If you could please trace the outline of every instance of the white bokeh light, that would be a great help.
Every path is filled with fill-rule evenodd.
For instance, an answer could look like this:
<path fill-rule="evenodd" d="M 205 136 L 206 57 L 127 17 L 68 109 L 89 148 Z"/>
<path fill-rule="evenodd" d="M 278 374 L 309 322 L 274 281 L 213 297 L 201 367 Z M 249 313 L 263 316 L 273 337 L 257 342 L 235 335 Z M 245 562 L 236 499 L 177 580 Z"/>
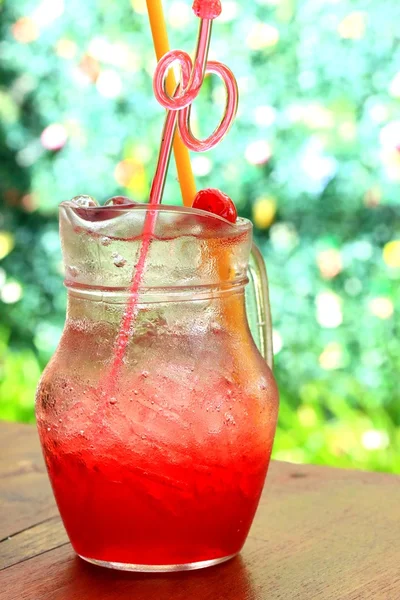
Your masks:
<path fill-rule="evenodd" d="M 237 17 L 239 10 L 239 5 L 237 1 L 227 0 L 222 3 L 222 12 L 219 18 L 219 22 L 228 22 L 233 21 Z"/>
<path fill-rule="evenodd" d="M 256 124 L 261 127 L 268 127 L 275 123 L 277 117 L 277 113 L 276 109 L 271 106 L 267 105 L 262 105 L 255 108 L 254 113 L 254 119 Z"/>
<path fill-rule="evenodd" d="M 251 164 L 256 165 L 261 165 L 267 163 L 272 156 L 272 152 L 270 144 L 264 140 L 259 140 L 253 142 L 248 145 L 245 151 L 245 157 L 247 161 Z"/>
<path fill-rule="evenodd" d="M 6 304 L 13 304 L 19 301 L 23 294 L 22 286 L 18 282 L 14 281 L 6 282 L 2 287 L 0 295 L 2 301 Z"/>
<path fill-rule="evenodd" d="M 397 148 L 400 144 L 400 121 L 391 121 L 381 129 L 380 134 L 380 141 L 381 145 L 385 148 Z"/>
<path fill-rule="evenodd" d="M 122 91 L 122 82 L 121 78 L 117 72 L 113 70 L 109 69 L 101 72 L 96 82 L 96 86 L 98 91 L 103 97 L 110 98 L 116 98 L 121 95 Z"/>
<path fill-rule="evenodd" d="M 340 297 L 332 292 L 328 291 L 319 293 L 316 298 L 317 320 L 320 325 L 325 328 L 335 328 L 341 325 L 343 321 L 343 317 Z"/>
<path fill-rule="evenodd" d="M 280 333 L 278 331 L 274 329 L 273 332 L 273 351 L 274 355 L 276 355 L 282 350 L 283 346 L 283 340 Z"/>
<path fill-rule="evenodd" d="M 182 29 L 186 28 L 191 21 L 193 15 L 190 6 L 187 2 L 177 1 L 173 1 L 168 11 L 168 21 L 172 28 L 177 29 Z"/>
<path fill-rule="evenodd" d="M 50 25 L 57 19 L 63 15 L 65 7 L 64 0 L 42 0 L 32 14 L 32 18 L 35 23 L 40 27 L 45 27 Z"/>
<path fill-rule="evenodd" d="M 395 75 L 395 76 L 392 80 L 389 86 L 389 92 L 391 96 L 396 98 L 400 98 L 400 72 Z"/>
<path fill-rule="evenodd" d="M 364 448 L 368 450 L 375 450 L 386 449 L 389 445 L 389 439 L 388 435 L 385 431 L 377 430 L 369 430 L 363 433 L 361 442 Z"/>
<path fill-rule="evenodd" d="M 211 172 L 212 168 L 212 161 L 206 156 L 199 155 L 192 158 L 192 163 L 193 173 L 197 176 L 206 176 Z"/>
<path fill-rule="evenodd" d="M 42 145 L 45 149 L 53 151 L 60 150 L 66 143 L 68 138 L 68 134 L 66 129 L 63 124 L 55 123 L 50 125 L 44 129 L 41 135 L 41 141 Z"/>

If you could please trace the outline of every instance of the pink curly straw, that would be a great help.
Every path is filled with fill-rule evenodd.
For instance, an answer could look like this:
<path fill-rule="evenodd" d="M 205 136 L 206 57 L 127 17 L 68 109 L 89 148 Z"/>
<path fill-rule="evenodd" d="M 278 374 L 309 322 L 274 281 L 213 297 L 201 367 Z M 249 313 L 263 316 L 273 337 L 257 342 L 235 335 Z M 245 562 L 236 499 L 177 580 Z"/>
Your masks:
<path fill-rule="evenodd" d="M 206 151 L 217 145 L 226 134 L 232 124 L 236 114 L 238 105 L 238 87 L 234 76 L 228 67 L 218 62 L 207 60 L 212 29 L 212 22 L 221 12 L 221 4 L 219 0 L 195 0 L 193 7 L 195 14 L 201 18 L 194 62 L 186 52 L 179 50 L 169 52 L 159 62 L 155 72 L 153 84 L 154 92 L 158 101 L 167 111 L 160 147 L 157 165 L 150 193 L 150 205 L 157 205 L 161 203 L 171 153 L 174 134 L 177 125 L 184 144 L 191 150 L 198 152 Z M 157 211 L 148 210 L 146 214 L 138 260 L 133 277 L 127 304 L 118 335 L 109 382 L 109 393 L 115 384 L 124 358 L 138 310 L 139 289 L 142 284 L 147 256 L 155 230 Z M 225 86 L 227 99 L 225 110 L 220 123 L 211 135 L 204 140 L 197 139 L 192 133 L 190 121 L 192 104 L 199 94 L 205 75 L 210 73 L 218 74 Z M 166 91 L 166 79 L 169 69 L 175 61 L 179 63 L 181 70 L 181 80 L 172 98 Z"/>
<path fill-rule="evenodd" d="M 175 50 L 168 53 L 159 61 L 154 75 L 153 86 L 156 99 L 168 111 L 164 127 L 158 162 L 150 195 L 150 204 L 157 204 L 161 202 L 171 151 L 174 132 L 177 124 L 181 138 L 188 148 L 196 152 L 204 152 L 216 146 L 226 134 L 231 126 L 236 115 L 238 104 L 238 90 L 236 80 L 229 68 L 219 62 L 207 61 L 212 28 L 212 21 L 220 12 L 220 2 L 197 0 L 194 4 L 193 9 L 197 15 L 215 15 L 208 18 L 201 18 L 197 45 L 194 62 L 186 52 L 179 50 Z M 197 139 L 192 132 L 190 122 L 191 108 L 200 91 L 205 75 L 212 73 L 217 74 L 222 80 L 225 86 L 227 100 L 225 110 L 220 123 L 211 135 L 204 140 Z M 180 64 L 181 76 L 181 81 L 173 97 L 169 96 L 166 90 L 166 79 L 170 68 L 176 62 Z"/>

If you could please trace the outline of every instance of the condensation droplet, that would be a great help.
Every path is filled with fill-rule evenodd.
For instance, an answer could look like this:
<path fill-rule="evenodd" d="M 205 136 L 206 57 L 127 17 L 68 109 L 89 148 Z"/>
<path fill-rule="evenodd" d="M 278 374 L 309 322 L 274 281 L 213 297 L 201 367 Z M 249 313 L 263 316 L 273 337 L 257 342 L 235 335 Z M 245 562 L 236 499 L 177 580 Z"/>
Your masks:
<path fill-rule="evenodd" d="M 77 267 L 70 265 L 67 268 L 67 273 L 71 276 L 73 277 L 77 277 L 79 272 L 77 268 Z"/>
<path fill-rule="evenodd" d="M 115 397 L 111 397 L 109 400 L 110 404 L 115 405 L 117 403 L 117 399 Z"/>
<path fill-rule="evenodd" d="M 113 258 L 113 262 L 116 267 L 120 268 L 125 266 L 127 261 L 125 258 L 118 253 L 116 252 L 115 252 L 112 254 Z"/>
<path fill-rule="evenodd" d="M 112 242 L 112 241 L 109 237 L 105 236 L 103 237 L 102 237 L 100 241 L 102 246 L 109 246 Z"/>
<path fill-rule="evenodd" d="M 133 394 L 134 392 L 134 395 L 138 395 L 138 390 L 134 390 Z"/>
<path fill-rule="evenodd" d="M 85 431 L 84 433 L 84 430 L 80 430 L 80 435 L 84 435 Z"/>
<path fill-rule="evenodd" d="M 142 372 L 142 374 L 143 378 L 147 378 L 149 376 L 149 372 L 145 370 Z"/>

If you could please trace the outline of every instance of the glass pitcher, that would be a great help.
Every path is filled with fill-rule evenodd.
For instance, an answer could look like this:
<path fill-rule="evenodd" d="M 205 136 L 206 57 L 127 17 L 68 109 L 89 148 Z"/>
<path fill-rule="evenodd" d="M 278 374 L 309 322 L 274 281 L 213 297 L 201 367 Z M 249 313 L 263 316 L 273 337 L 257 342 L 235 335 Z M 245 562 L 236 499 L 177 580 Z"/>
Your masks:
<path fill-rule="evenodd" d="M 95 564 L 127 570 L 162 571 L 202 568 L 228 560 L 241 550 L 252 522 L 264 484 L 272 448 L 278 412 L 278 393 L 269 363 L 272 355 L 265 267 L 260 254 L 254 248 L 250 268 L 249 262 L 252 246 L 252 224 L 243 218 L 234 225 L 211 213 L 187 208 L 143 205 L 81 208 L 68 201 L 60 206 L 60 229 L 68 293 L 67 317 L 61 340 L 39 383 L 36 405 L 37 423 L 50 480 L 67 533 L 77 554 Z M 116 343 L 128 301 L 129 289 L 139 253 L 144 221 L 148 210 L 156 211 L 156 228 L 150 247 L 128 343 L 119 371 L 115 371 Z M 255 292 L 246 299 L 254 319 L 256 343 L 251 334 L 246 313 L 245 289 L 249 275 Z"/>

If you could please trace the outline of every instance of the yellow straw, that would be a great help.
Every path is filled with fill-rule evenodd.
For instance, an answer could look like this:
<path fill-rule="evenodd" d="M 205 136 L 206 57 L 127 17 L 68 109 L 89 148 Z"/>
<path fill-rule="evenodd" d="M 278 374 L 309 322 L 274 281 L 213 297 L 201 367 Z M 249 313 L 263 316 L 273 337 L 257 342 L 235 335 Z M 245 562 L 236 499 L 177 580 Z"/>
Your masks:
<path fill-rule="evenodd" d="M 196 187 L 188 150 L 182 141 L 177 131 L 176 133 L 173 146 L 176 165 L 178 174 L 178 178 L 184 205 L 191 207 L 193 203 L 196 193 Z M 167 30 L 161 0 L 146 0 L 149 18 L 157 60 L 159 60 L 170 50 Z M 172 70 L 170 70 L 167 79 L 167 92 L 172 95 L 176 87 L 176 81 Z"/>
<path fill-rule="evenodd" d="M 183 143 L 177 132 L 174 139 L 174 152 L 180 186 L 184 205 L 191 207 L 193 203 L 196 193 L 196 189 L 194 177 L 190 161 L 189 151 Z M 167 30 L 161 0 L 146 0 L 149 18 L 157 60 L 159 60 L 170 50 Z M 210 253 L 212 258 L 217 261 L 219 275 L 221 279 L 225 280 L 229 278 L 229 273 L 231 266 L 230 254 L 231 250 L 224 248 L 218 251 L 216 247 L 212 247 Z M 240 322 L 240 318 L 237 316 L 241 314 L 242 307 L 240 296 L 233 296 L 229 304 L 223 304 L 222 313 L 227 321 L 232 324 Z M 167 78 L 167 90 L 170 95 L 174 93 L 176 86 L 176 80 L 171 69 Z"/>

